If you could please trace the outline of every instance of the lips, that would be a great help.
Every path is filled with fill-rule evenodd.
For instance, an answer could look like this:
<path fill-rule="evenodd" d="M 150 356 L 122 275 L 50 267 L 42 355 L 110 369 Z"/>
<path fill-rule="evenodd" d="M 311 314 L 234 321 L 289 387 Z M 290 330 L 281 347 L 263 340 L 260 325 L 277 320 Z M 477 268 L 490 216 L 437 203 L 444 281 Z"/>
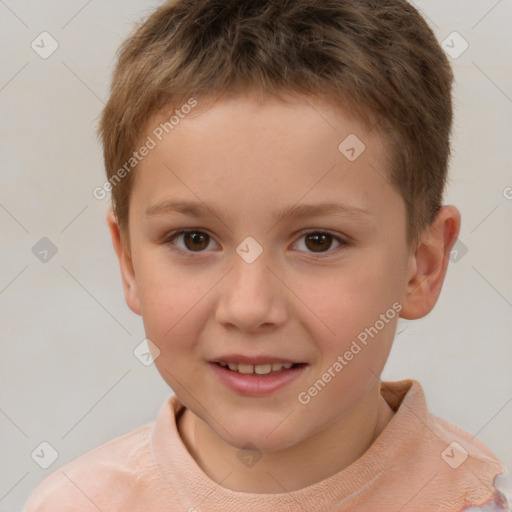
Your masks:
<path fill-rule="evenodd" d="M 286 386 L 301 375 L 308 365 L 304 363 L 295 362 L 291 360 L 269 355 L 252 357 L 240 355 L 225 355 L 210 361 L 211 368 L 222 383 L 235 392 L 247 396 L 259 396 L 273 393 Z"/>

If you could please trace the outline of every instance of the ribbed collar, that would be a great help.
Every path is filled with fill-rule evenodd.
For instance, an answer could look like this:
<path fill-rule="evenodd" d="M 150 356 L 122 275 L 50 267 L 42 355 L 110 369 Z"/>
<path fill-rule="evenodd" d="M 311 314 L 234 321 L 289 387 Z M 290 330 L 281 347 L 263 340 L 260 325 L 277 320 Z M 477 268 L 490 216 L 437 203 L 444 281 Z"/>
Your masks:
<path fill-rule="evenodd" d="M 208 477 L 197 464 L 186 448 L 179 434 L 176 419 L 177 415 L 184 407 L 174 394 L 166 399 L 159 412 L 151 434 L 151 448 L 155 462 L 176 494 L 199 510 L 205 509 L 257 511 L 270 510 L 288 511 L 297 510 L 312 511 L 351 503 L 362 498 L 361 494 L 371 493 L 371 489 L 382 474 L 399 463 L 400 453 L 414 453 L 423 436 L 423 432 L 427 425 L 427 408 L 423 390 L 418 381 L 408 380 L 381 383 L 381 395 L 396 413 L 379 436 L 364 454 L 353 463 L 335 475 L 302 489 L 291 492 L 274 494 L 257 494 L 234 491 L 223 487 Z M 396 449 L 396 438 L 401 440 L 400 450 Z"/>

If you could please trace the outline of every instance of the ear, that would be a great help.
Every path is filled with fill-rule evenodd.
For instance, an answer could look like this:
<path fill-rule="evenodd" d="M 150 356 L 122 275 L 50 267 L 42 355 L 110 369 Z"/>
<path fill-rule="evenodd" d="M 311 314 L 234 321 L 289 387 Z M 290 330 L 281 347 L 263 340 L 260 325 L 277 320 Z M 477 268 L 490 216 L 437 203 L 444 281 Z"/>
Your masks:
<path fill-rule="evenodd" d="M 426 316 L 433 308 L 437 301 L 440 294 L 448 266 L 450 254 L 459 234 L 461 221 L 460 214 L 456 207 L 449 205 L 441 208 L 430 226 L 423 232 L 419 243 L 414 255 L 411 255 L 408 272 L 408 280 L 406 290 L 406 295 L 402 303 L 403 308 L 400 313 L 400 317 L 407 319 L 416 319 Z"/>
<path fill-rule="evenodd" d="M 113 246 L 119 261 L 125 298 L 127 304 L 134 313 L 141 315 L 141 310 L 136 280 L 131 257 L 121 240 L 121 236 L 118 224 L 112 209 L 108 209 L 106 219 L 111 235 Z"/>

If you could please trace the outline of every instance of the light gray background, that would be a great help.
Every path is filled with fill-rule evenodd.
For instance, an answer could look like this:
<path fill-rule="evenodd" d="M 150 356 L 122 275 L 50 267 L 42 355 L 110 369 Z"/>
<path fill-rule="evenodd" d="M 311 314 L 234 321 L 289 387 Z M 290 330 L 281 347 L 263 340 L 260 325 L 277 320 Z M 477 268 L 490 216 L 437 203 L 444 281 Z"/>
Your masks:
<path fill-rule="evenodd" d="M 1 161 L 0 216 L 2 249 L 0 283 L 1 331 L 1 442 L 0 511 L 18 511 L 37 484 L 52 471 L 102 443 L 153 420 L 164 399 L 172 393 L 153 366 L 145 367 L 132 353 L 144 337 L 142 321 L 125 306 L 119 270 L 104 218 L 109 200 L 95 200 L 91 191 L 104 182 L 101 151 L 96 135 L 98 118 L 106 98 L 116 50 L 136 22 L 160 2 L 147 0 L 75 1 L 0 0 L 0 49 Z M 398 336 L 382 380 L 418 379 L 423 386 L 431 411 L 477 436 L 511 468 L 512 458 L 511 314 L 512 310 L 512 199 L 511 147 L 511 36 L 512 2 L 508 0 L 417 1 L 441 42 L 455 30 L 469 43 L 469 49 L 452 61 L 455 74 L 455 129 L 450 183 L 445 202 L 457 205 L 462 213 L 461 239 L 468 251 L 450 266 L 437 308 L 426 319 L 398 324 L 406 330 Z M 42 31 L 48 31 L 60 46 L 48 59 L 42 59 L 31 47 L 31 43 Z M 30 456 L 43 440 L 49 442 L 59 453 L 57 460 L 45 471 Z M 56 255 L 43 264 L 31 250 L 42 237 L 48 237 L 58 248 Z"/>

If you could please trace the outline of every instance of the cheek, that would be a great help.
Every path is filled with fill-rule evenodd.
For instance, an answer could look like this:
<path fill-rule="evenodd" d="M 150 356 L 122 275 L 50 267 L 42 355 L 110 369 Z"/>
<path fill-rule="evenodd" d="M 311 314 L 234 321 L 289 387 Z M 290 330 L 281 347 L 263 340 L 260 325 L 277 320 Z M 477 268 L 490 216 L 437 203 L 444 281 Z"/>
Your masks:
<path fill-rule="evenodd" d="M 201 308 L 200 295 L 187 291 L 183 286 L 155 286 L 148 288 L 152 292 L 143 296 L 143 321 L 145 334 L 158 348 L 158 357 L 154 360 L 157 370 L 170 387 L 180 396 L 196 395 L 204 387 L 204 358 L 200 350 L 200 344 L 203 315 L 207 314 Z"/>
<path fill-rule="evenodd" d="M 138 292 L 141 304 L 143 318 L 148 328 L 160 337 L 181 320 L 198 302 L 204 292 L 190 269 L 172 265 L 161 247 L 154 250 L 141 251 L 134 263 Z"/>
<path fill-rule="evenodd" d="M 159 287 L 154 286 L 147 288 L 149 293 L 142 293 L 141 302 L 142 314 L 146 335 L 157 343 L 162 350 L 172 347 L 177 350 L 181 345 L 191 347 L 200 327 L 197 320 L 198 306 L 201 296 L 179 285 L 163 286 L 160 283 Z"/>
<path fill-rule="evenodd" d="M 304 301 L 316 315 L 307 312 L 311 336 L 316 343 L 320 355 L 318 369 L 312 380 L 322 378 L 323 372 L 329 372 L 324 378 L 329 380 L 329 391 L 323 394 L 323 400 L 329 401 L 341 393 L 347 401 L 344 405 L 348 406 L 375 381 L 375 376 L 380 374 L 388 357 L 394 337 L 400 309 L 395 281 L 386 274 L 390 274 L 390 269 L 384 258 L 375 259 L 367 264 L 360 262 L 331 275 L 323 283 L 318 280 L 304 281 L 300 293 L 308 299 Z M 346 397 L 346 389 L 353 391 Z"/>
<path fill-rule="evenodd" d="M 167 261 L 164 265 L 158 262 L 159 254 L 140 262 L 138 279 L 143 321 L 146 337 L 156 345 L 160 352 L 155 364 L 163 378 L 175 391 L 180 389 L 180 383 L 190 389 L 198 387 L 204 373 L 204 362 L 205 356 L 201 345 L 206 322 L 212 313 L 212 306 L 208 292 L 211 291 L 218 279 L 218 275 L 207 272 L 199 273 L 196 267 L 172 266 Z"/>
<path fill-rule="evenodd" d="M 349 341 L 358 335 L 361 330 L 372 325 L 379 319 L 380 315 L 386 312 L 400 296 L 398 292 L 399 288 L 391 276 L 389 267 L 384 259 L 374 259 L 366 264 L 360 260 L 323 276 L 300 277 L 294 286 L 294 291 L 307 307 L 306 314 L 318 324 L 317 335 L 320 328 L 324 334 L 323 338 L 332 342 Z"/>

